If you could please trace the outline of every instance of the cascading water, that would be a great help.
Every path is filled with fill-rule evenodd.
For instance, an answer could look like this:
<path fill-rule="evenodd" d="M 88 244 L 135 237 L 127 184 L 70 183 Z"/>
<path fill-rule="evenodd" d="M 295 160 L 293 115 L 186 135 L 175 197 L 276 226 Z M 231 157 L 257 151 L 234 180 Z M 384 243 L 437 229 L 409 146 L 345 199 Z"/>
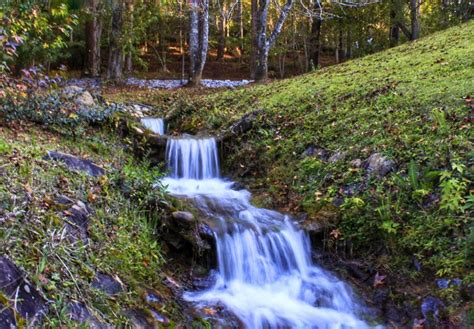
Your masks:
<path fill-rule="evenodd" d="M 250 193 L 245 190 L 232 190 L 233 183 L 219 178 L 219 165 L 215 139 L 209 138 L 203 139 L 184 138 L 168 140 L 166 155 L 171 175 L 163 180 L 172 194 L 192 199 L 203 215 L 212 220 L 217 249 L 218 265 L 217 278 L 212 288 L 204 291 L 186 293 L 185 298 L 202 306 L 222 303 L 239 318 L 246 328 L 365 328 L 370 327 L 356 316 L 363 310 L 356 302 L 349 287 L 337 278 L 312 263 L 310 253 L 310 243 L 306 233 L 295 227 L 289 217 L 274 211 L 254 207 L 250 202 Z"/>
<path fill-rule="evenodd" d="M 149 117 L 147 118 L 143 118 L 140 120 L 142 125 L 146 128 L 150 130 L 154 133 L 156 134 L 163 135 L 165 134 L 165 127 L 164 120 L 161 118 L 153 118 Z"/>

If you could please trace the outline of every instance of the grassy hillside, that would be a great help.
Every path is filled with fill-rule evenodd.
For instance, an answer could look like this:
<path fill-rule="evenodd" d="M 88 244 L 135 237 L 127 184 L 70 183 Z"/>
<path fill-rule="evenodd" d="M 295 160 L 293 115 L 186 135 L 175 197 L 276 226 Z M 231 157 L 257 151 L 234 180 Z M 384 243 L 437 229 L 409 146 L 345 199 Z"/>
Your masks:
<path fill-rule="evenodd" d="M 474 160 L 472 123 L 474 106 L 468 95 L 474 95 L 474 21 L 393 49 L 295 78 L 243 89 L 202 96 L 188 96 L 182 91 L 167 96 L 162 92 L 144 92 L 133 97 L 160 105 L 164 112 L 173 111 L 175 115 L 170 125 L 178 131 L 217 133 L 224 131 L 245 114 L 259 109 L 252 129 L 225 144 L 224 164 L 229 175 L 235 175 L 257 193 L 256 202 L 290 211 L 308 213 L 308 220 L 325 224 L 324 247 L 340 256 L 357 259 L 389 277 L 392 283 L 397 283 L 393 293 L 423 296 L 433 293 L 445 298 L 452 310 L 466 302 L 460 296 L 462 288 L 438 289 L 435 283 L 436 278 L 461 278 L 465 287 L 473 284 L 472 263 L 474 252 L 473 198 Z M 382 177 L 369 173 L 367 158 L 377 152 L 392 164 L 391 171 Z M 121 94 L 125 99 L 132 94 Z"/>
<path fill-rule="evenodd" d="M 150 322 L 149 326 L 159 325 L 166 315 L 172 322 L 181 319 L 182 315 L 177 312 L 169 291 L 164 285 L 164 257 L 155 230 L 164 214 L 159 205 L 164 201 L 164 191 L 152 188 L 161 173 L 135 160 L 126 144 L 120 142 L 115 134 L 106 129 L 87 129 L 78 137 L 51 132 L 40 126 L 15 122 L 0 128 L 0 242 L 1 256 L 7 256 L 25 274 L 28 281 L 48 303 L 48 310 L 38 326 L 54 328 L 93 327 L 106 324 L 116 327 L 132 327 L 131 314 L 138 314 L 141 321 Z M 46 152 L 53 150 L 63 152 L 91 160 L 106 169 L 106 176 L 92 177 L 83 172 L 69 169 L 63 163 L 45 159 Z M 15 301 L 0 292 L 0 301 L 3 317 Z M 82 207 L 85 203 L 89 213 L 88 219 L 82 223 Z M 106 277 L 98 286 L 94 283 L 99 274 Z M 25 325 L 21 315 L 16 315 L 19 328 Z M 159 294 L 159 301 L 149 298 L 150 293 Z M 104 286 L 110 284 L 110 280 L 115 280 L 113 291 Z M 69 202 L 78 203 L 71 207 Z"/>

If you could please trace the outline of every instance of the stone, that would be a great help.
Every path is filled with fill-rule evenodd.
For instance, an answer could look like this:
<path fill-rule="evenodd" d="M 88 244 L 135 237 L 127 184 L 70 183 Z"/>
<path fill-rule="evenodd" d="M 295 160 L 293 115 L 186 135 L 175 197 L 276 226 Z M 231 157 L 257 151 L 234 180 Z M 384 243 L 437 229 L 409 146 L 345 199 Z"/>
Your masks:
<path fill-rule="evenodd" d="M 208 275 L 201 276 L 203 275 L 197 275 L 192 278 L 192 282 L 194 290 L 204 290 L 209 288 L 213 286 L 215 283 L 218 277 L 218 272 L 214 270 L 210 270 L 208 274 Z"/>
<path fill-rule="evenodd" d="M 382 155 L 381 153 L 374 153 L 366 160 L 366 168 L 368 173 L 375 175 L 379 177 L 383 177 L 395 169 L 395 162 Z"/>
<path fill-rule="evenodd" d="M 91 94 L 87 91 L 84 91 L 84 92 L 76 97 L 75 100 L 74 100 L 77 105 L 81 107 L 86 107 L 88 108 L 93 107 L 96 105 L 94 99 Z"/>
<path fill-rule="evenodd" d="M 86 159 L 84 159 L 71 155 L 59 152 L 53 151 L 49 151 L 45 157 L 46 160 L 55 160 L 64 162 L 68 168 L 73 170 L 84 171 L 88 174 L 95 177 L 101 176 L 105 174 L 105 170 L 91 161 Z"/>
<path fill-rule="evenodd" d="M 85 91 L 85 89 L 75 85 L 69 85 L 62 89 L 62 91 L 61 91 L 64 97 L 69 98 L 73 98 L 79 95 Z"/>
<path fill-rule="evenodd" d="M 153 329 L 156 327 L 153 320 L 149 318 L 149 317 L 145 311 L 138 309 L 128 309 L 124 311 L 124 316 L 128 318 L 130 323 L 131 327 L 135 329 Z"/>
<path fill-rule="evenodd" d="M 93 97 L 90 92 L 89 92 L 83 88 L 73 85 L 71 85 L 64 88 L 63 87 L 62 93 L 65 98 L 69 99 L 74 101 L 74 103 L 81 107 L 93 107 L 96 105 Z"/>
<path fill-rule="evenodd" d="M 168 327 L 170 325 L 170 321 L 166 316 L 154 309 L 150 309 L 149 311 L 153 317 L 156 322 L 158 322 L 158 324 L 164 327 Z"/>
<path fill-rule="evenodd" d="M 444 304 L 441 300 L 437 298 L 432 296 L 427 296 L 429 297 L 424 298 L 421 305 L 421 312 L 423 315 L 424 319 L 431 320 L 429 319 L 434 319 L 435 321 L 439 321 L 440 313 L 444 308 Z"/>
<path fill-rule="evenodd" d="M 47 310 L 46 301 L 35 288 L 35 287 L 28 282 L 22 272 L 14 263 L 4 256 L 0 256 L 0 290 L 3 295 L 12 300 L 16 300 L 15 305 L 4 305 L 0 301 L 0 328 L 14 328 L 17 326 L 15 313 L 11 307 L 16 307 L 16 312 L 24 319 L 28 322 L 29 326 L 34 326 L 40 320 Z"/>
<path fill-rule="evenodd" d="M 158 310 L 162 307 L 165 302 L 163 298 L 159 292 L 147 288 L 143 296 L 144 301 L 150 306 L 151 306 Z"/>
<path fill-rule="evenodd" d="M 332 156 L 329 157 L 328 162 L 331 163 L 335 163 L 341 161 L 345 159 L 347 155 L 347 152 L 341 151 L 337 151 L 339 152 L 335 152 Z"/>
<path fill-rule="evenodd" d="M 313 146 L 310 146 L 304 151 L 303 156 L 306 157 L 315 157 L 323 161 L 327 161 L 329 157 L 329 153 L 327 150 Z"/>
<path fill-rule="evenodd" d="M 357 158 L 359 159 L 355 159 L 350 162 L 350 165 L 355 168 L 359 168 L 361 167 L 363 163 L 361 159 Z"/>
<path fill-rule="evenodd" d="M 110 275 L 102 273 L 97 273 L 95 277 L 92 282 L 92 287 L 102 291 L 107 294 L 107 295 L 112 296 L 119 294 L 119 293 L 124 291 L 124 290 L 121 283 Z"/>
<path fill-rule="evenodd" d="M 76 202 L 74 200 L 64 195 L 60 195 L 56 197 L 54 201 L 58 204 L 63 205 L 72 205 Z"/>
<path fill-rule="evenodd" d="M 101 323 L 95 316 L 90 313 L 85 304 L 78 302 L 71 302 L 68 307 L 68 314 L 71 320 L 75 321 L 83 325 L 87 328 L 92 329 L 106 329 L 111 328 L 111 326 Z"/>
<path fill-rule="evenodd" d="M 72 241 L 76 241 L 81 240 L 84 245 L 88 244 L 88 231 L 89 217 L 91 213 L 91 209 L 81 201 L 77 201 L 65 212 L 67 220 L 66 225 L 66 230 L 68 234 Z"/>
<path fill-rule="evenodd" d="M 358 183 L 353 183 L 342 186 L 339 190 L 339 192 L 343 194 L 345 196 L 351 197 L 360 193 L 366 188 L 366 184 L 362 182 Z"/>
<path fill-rule="evenodd" d="M 242 134 L 250 130 L 253 126 L 255 121 L 260 114 L 264 113 L 264 111 L 260 109 L 246 114 L 239 119 L 239 120 L 232 124 L 230 128 L 229 129 L 232 134 Z"/>
<path fill-rule="evenodd" d="M 192 213 L 184 211 L 176 211 L 172 213 L 172 217 L 177 220 L 181 222 L 183 222 L 187 224 L 191 224 L 194 220 L 194 216 Z"/>

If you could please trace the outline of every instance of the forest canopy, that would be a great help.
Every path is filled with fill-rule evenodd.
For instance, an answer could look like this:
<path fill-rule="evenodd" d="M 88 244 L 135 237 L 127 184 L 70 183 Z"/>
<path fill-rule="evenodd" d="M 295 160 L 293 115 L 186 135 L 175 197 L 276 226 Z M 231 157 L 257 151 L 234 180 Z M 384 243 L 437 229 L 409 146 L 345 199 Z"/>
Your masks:
<path fill-rule="evenodd" d="M 46 70 L 67 70 L 81 72 L 82 76 L 98 77 L 102 75 L 113 80 L 121 80 L 125 74 L 133 71 L 154 72 L 153 76 L 189 79 L 190 84 L 199 84 L 208 63 L 219 63 L 212 66 L 212 73 L 224 78 L 249 78 L 261 81 L 271 78 L 281 78 L 306 72 L 385 49 L 468 20 L 474 15 L 474 0 L 354 0 L 275 0 L 175 0 L 171 1 L 151 0 L 67 0 L 4 0 L 0 5 L 0 18 L 2 22 L 0 29 L 0 70 L 19 74 L 22 69 L 40 65 Z"/>

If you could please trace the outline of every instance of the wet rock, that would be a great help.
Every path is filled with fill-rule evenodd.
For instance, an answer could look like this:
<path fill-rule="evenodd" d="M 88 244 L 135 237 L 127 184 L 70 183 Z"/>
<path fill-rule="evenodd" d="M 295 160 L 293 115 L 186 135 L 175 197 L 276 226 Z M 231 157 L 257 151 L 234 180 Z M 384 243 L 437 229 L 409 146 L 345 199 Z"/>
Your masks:
<path fill-rule="evenodd" d="M 194 289 L 198 290 L 202 290 L 207 289 L 213 286 L 217 279 L 217 271 L 213 270 L 209 271 L 208 275 L 198 275 L 193 277 L 193 285 Z"/>
<path fill-rule="evenodd" d="M 438 288 L 442 289 L 446 289 L 450 286 L 449 285 L 450 280 L 446 279 L 437 279 L 436 282 L 436 286 L 437 284 Z"/>
<path fill-rule="evenodd" d="M 75 321 L 83 325 L 88 328 L 93 329 L 106 329 L 111 328 L 111 326 L 101 323 L 95 316 L 90 313 L 85 304 L 78 302 L 74 302 L 69 304 L 68 309 L 68 314 L 71 320 Z"/>
<path fill-rule="evenodd" d="M 423 315 L 424 319 L 430 320 L 432 319 L 436 321 L 437 323 L 440 319 L 440 312 L 445 308 L 444 304 L 441 300 L 437 298 L 432 296 L 429 296 L 424 299 L 423 300 L 421 306 L 421 312 Z"/>
<path fill-rule="evenodd" d="M 96 177 L 101 176 L 105 174 L 105 170 L 92 162 L 92 161 L 86 159 L 82 159 L 71 155 L 59 152 L 53 151 L 49 151 L 45 157 L 46 160 L 55 160 L 64 162 L 66 166 L 70 169 L 75 170 L 84 171 L 90 175 Z"/>
<path fill-rule="evenodd" d="M 324 207 L 315 213 L 307 216 L 301 216 L 298 222 L 299 226 L 309 234 L 312 240 L 316 243 L 322 241 L 322 233 L 332 224 L 337 220 L 337 209 L 333 205 L 329 205 Z"/>
<path fill-rule="evenodd" d="M 164 300 L 160 293 L 156 291 L 150 289 L 146 289 L 143 296 L 144 301 L 150 306 L 151 306 L 158 310 L 163 306 L 164 302 Z"/>
<path fill-rule="evenodd" d="M 168 327 L 170 324 L 170 320 L 164 315 L 156 310 L 152 309 L 149 310 L 150 313 L 153 317 L 156 322 L 160 325 L 164 327 Z"/>
<path fill-rule="evenodd" d="M 121 283 L 117 280 L 111 276 L 103 273 L 97 273 L 95 277 L 92 282 L 92 287 L 102 291 L 108 295 L 111 296 L 118 294 L 124 291 L 124 290 Z"/>
<path fill-rule="evenodd" d="M 200 236 L 207 240 L 209 240 L 213 241 L 214 239 L 214 234 L 212 229 L 208 224 L 204 223 L 199 223 L 198 228 L 198 232 Z"/>
<path fill-rule="evenodd" d="M 462 282 L 462 280 L 458 278 L 452 279 L 447 279 L 441 278 L 443 279 L 438 279 L 435 281 L 438 288 L 442 289 L 446 289 L 453 286 L 461 286 Z"/>
<path fill-rule="evenodd" d="M 345 159 L 347 155 L 347 152 L 341 151 L 339 151 L 333 154 L 333 155 L 329 157 L 328 162 L 331 163 L 335 163 L 341 161 Z"/>
<path fill-rule="evenodd" d="M 366 160 L 366 168 L 368 173 L 380 177 L 384 176 L 395 169 L 395 162 L 391 160 L 379 153 L 374 153 Z"/>
<path fill-rule="evenodd" d="M 188 225 L 194 222 L 194 216 L 192 213 L 185 211 L 176 211 L 172 213 L 172 217 L 180 223 L 183 223 Z"/>
<path fill-rule="evenodd" d="M 26 279 L 22 272 L 14 263 L 4 256 L 0 256 L 0 290 L 3 295 L 11 300 L 15 300 L 15 304 L 4 305 L 0 301 L 0 328 L 15 328 L 17 324 L 15 314 L 12 307 L 15 307 L 17 313 L 31 325 L 36 324 L 46 311 L 46 302 L 40 294 Z"/>
<path fill-rule="evenodd" d="M 124 314 L 129 320 L 131 327 L 135 329 L 153 329 L 156 327 L 153 320 L 149 317 L 147 313 L 142 310 L 136 309 L 129 309 L 124 311 Z"/>
<path fill-rule="evenodd" d="M 237 122 L 233 123 L 229 129 L 232 134 L 242 134 L 250 130 L 253 126 L 258 116 L 264 112 L 264 111 L 260 109 L 246 114 L 240 118 Z"/>
<path fill-rule="evenodd" d="M 310 146 L 304 151 L 303 156 L 306 157 L 315 157 L 323 161 L 327 161 L 329 157 L 329 153 L 327 150 L 313 146 Z"/>

